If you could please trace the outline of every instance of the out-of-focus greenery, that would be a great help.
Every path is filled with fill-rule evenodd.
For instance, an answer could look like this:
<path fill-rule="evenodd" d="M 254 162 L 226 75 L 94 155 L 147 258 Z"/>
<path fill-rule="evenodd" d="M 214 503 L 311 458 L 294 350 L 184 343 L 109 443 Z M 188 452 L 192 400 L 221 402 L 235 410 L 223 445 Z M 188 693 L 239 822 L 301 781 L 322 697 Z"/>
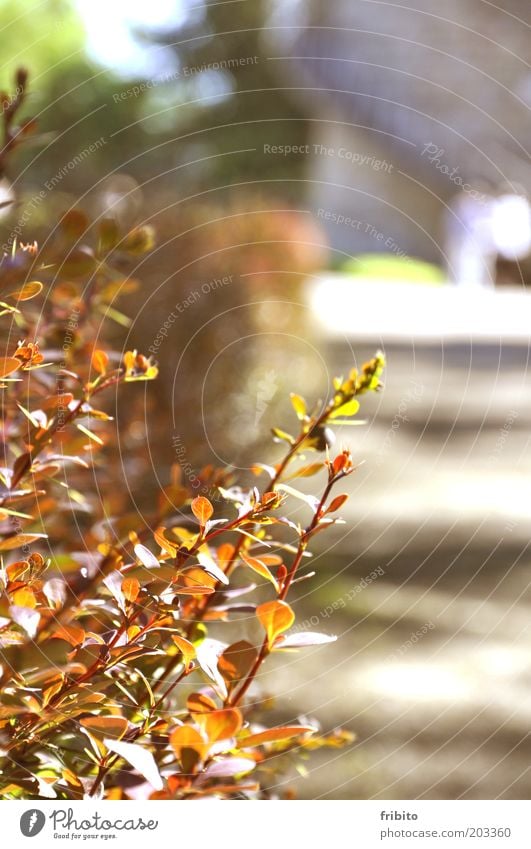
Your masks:
<path fill-rule="evenodd" d="M 403 281 L 435 285 L 444 283 L 446 278 L 442 269 L 437 265 L 408 257 L 401 257 L 385 254 L 361 254 L 349 260 L 342 265 L 341 271 L 354 276 L 367 278 Z"/>

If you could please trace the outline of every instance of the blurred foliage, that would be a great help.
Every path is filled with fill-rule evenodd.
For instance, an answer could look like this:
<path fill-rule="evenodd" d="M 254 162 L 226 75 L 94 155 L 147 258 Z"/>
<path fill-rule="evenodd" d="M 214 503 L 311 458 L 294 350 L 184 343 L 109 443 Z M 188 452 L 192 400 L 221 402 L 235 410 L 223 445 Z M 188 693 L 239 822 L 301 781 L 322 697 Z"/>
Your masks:
<path fill-rule="evenodd" d="M 446 280 L 446 276 L 443 270 L 437 265 L 416 258 L 395 256 L 384 254 L 361 254 L 341 264 L 341 271 L 350 275 L 367 278 L 384 279 L 389 282 L 396 281 L 406 281 L 410 283 L 436 284 L 443 284 Z"/>

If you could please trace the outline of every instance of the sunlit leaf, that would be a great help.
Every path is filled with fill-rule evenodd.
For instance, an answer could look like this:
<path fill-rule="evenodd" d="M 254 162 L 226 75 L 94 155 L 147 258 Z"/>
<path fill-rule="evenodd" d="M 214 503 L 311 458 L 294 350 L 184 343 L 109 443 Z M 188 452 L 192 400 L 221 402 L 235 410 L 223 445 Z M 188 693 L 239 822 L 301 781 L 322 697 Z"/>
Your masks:
<path fill-rule="evenodd" d="M 209 553 L 203 549 L 204 550 L 199 550 L 197 554 L 197 558 L 203 569 L 205 571 L 219 582 L 225 585 L 229 584 L 229 580 L 225 574 L 215 562 Z"/>
<path fill-rule="evenodd" d="M 109 358 L 107 354 L 101 350 L 97 349 L 93 351 L 91 363 L 94 369 L 101 375 L 105 375 L 109 362 Z"/>
<path fill-rule="evenodd" d="M 197 662 L 203 671 L 216 686 L 223 698 L 228 694 L 224 679 L 218 667 L 218 661 L 221 655 L 226 648 L 226 644 L 211 638 L 206 638 L 197 646 L 196 651 Z"/>
<path fill-rule="evenodd" d="M 183 656 L 183 659 L 186 669 L 190 669 L 192 665 L 192 661 L 196 658 L 196 651 L 193 644 L 183 637 L 173 634 L 171 638 Z"/>
<path fill-rule="evenodd" d="M 214 511 L 211 502 L 206 498 L 202 496 L 195 497 L 191 504 L 191 510 L 201 526 L 204 526 L 211 517 Z"/>
<path fill-rule="evenodd" d="M 229 691 L 246 678 L 258 656 L 258 650 L 251 644 L 245 640 L 241 640 L 232 644 L 225 649 L 221 655 L 218 662 L 218 667 L 227 685 Z"/>
<path fill-rule="evenodd" d="M 94 733 L 98 733 L 110 737 L 118 739 L 122 737 L 128 729 L 129 724 L 126 718 L 120 716 L 110 715 L 105 716 L 99 715 L 88 717 L 80 719 L 80 724 Z"/>
<path fill-rule="evenodd" d="M 22 364 L 20 360 L 14 357 L 0 357 L 0 378 L 6 377 L 8 375 L 14 372 L 21 367 Z"/>
<path fill-rule="evenodd" d="M 165 528 L 160 526 L 154 533 L 154 538 L 157 543 L 164 552 L 174 559 L 177 553 L 177 547 L 166 538 L 165 533 Z"/>
<path fill-rule="evenodd" d="M 187 708 L 190 713 L 204 713 L 217 709 L 216 703 L 210 697 L 203 693 L 191 693 L 187 699 Z"/>
<path fill-rule="evenodd" d="M 236 708 L 227 708 L 220 710 L 216 710 L 205 713 L 197 714 L 196 720 L 211 743 L 229 738 L 235 736 L 241 729 L 243 722 L 243 718 L 241 712 Z"/>
<path fill-rule="evenodd" d="M 132 578 L 126 577 L 122 582 L 121 588 L 124 596 L 127 601 L 132 603 L 136 601 L 140 591 L 140 584 L 137 578 Z"/>
<path fill-rule="evenodd" d="M 137 543 L 134 547 L 134 551 L 136 556 L 141 563 L 147 568 L 159 568 L 160 564 L 158 560 L 147 547 L 140 543 Z"/>
<path fill-rule="evenodd" d="M 274 586 L 276 591 L 279 592 L 279 585 L 276 579 L 265 564 L 258 558 L 249 556 L 242 552 L 240 556 L 243 562 L 255 572 L 270 582 Z"/>
<path fill-rule="evenodd" d="M 37 603 L 34 593 L 28 588 L 22 588 L 13 593 L 11 598 L 13 604 L 20 607 L 35 608 Z"/>
<path fill-rule="evenodd" d="M 315 733 L 318 729 L 311 726 L 285 726 L 270 729 L 243 737 L 237 741 L 237 748 L 248 748 L 268 743 L 272 743 L 296 738 L 309 733 Z"/>
<path fill-rule="evenodd" d="M 297 416 L 300 420 L 304 420 L 307 413 L 306 402 L 301 396 L 294 393 L 290 393 L 290 398 L 293 408 Z"/>
<path fill-rule="evenodd" d="M 328 506 L 325 511 L 323 515 L 339 510 L 342 506 L 349 498 L 348 494 L 342 494 L 335 497 Z"/>
<path fill-rule="evenodd" d="M 319 504 L 319 499 L 314 496 L 309 494 L 303 493 L 286 484 L 279 484 L 278 489 L 302 501 L 308 505 L 311 509 L 315 511 Z"/>
<path fill-rule="evenodd" d="M 293 446 L 295 440 L 293 436 L 277 427 L 273 427 L 271 430 L 274 437 L 276 441 L 284 441 Z"/>
<path fill-rule="evenodd" d="M 75 426 L 92 441 L 99 445 L 105 445 L 102 439 L 83 425 L 79 423 Z"/>
<path fill-rule="evenodd" d="M 295 615 L 291 607 L 285 601 L 275 600 L 259 605 L 256 610 L 256 615 L 266 632 L 270 649 L 278 636 L 292 626 L 295 619 Z"/>
<path fill-rule="evenodd" d="M 122 583 L 123 577 L 119 571 L 114 570 L 102 580 L 103 582 L 117 602 L 122 612 L 125 612 L 125 597 L 122 588 Z"/>
<path fill-rule="evenodd" d="M 199 730 L 190 725 L 183 725 L 177 727 L 170 735 L 169 740 L 171 747 L 186 773 L 191 773 L 199 763 L 204 760 L 208 752 L 209 745 Z"/>
<path fill-rule="evenodd" d="M 37 281 L 33 281 L 24 284 L 21 288 L 9 294 L 9 296 L 19 301 L 27 301 L 39 295 L 43 288 L 43 284 Z"/>
<path fill-rule="evenodd" d="M 27 607 L 20 607 L 16 605 L 11 605 L 9 608 L 9 612 L 14 622 L 22 628 L 27 634 L 31 638 L 35 637 L 38 627 L 40 619 L 40 615 L 38 611 Z"/>
<path fill-rule="evenodd" d="M 330 413 L 329 419 L 333 419 L 337 418 L 341 416 L 353 416 L 358 412 L 360 405 L 358 400 L 354 398 L 336 408 Z"/>
<path fill-rule="evenodd" d="M 47 538 L 47 534 L 28 534 L 22 533 L 3 539 L 0 543 L 0 551 L 6 551 L 21 548 L 34 542 L 41 539 Z"/>
<path fill-rule="evenodd" d="M 61 639 L 67 642 L 74 647 L 83 643 L 85 638 L 85 632 L 83 628 L 76 625 L 71 624 L 67 625 L 61 625 L 52 633 L 51 638 Z"/>
<path fill-rule="evenodd" d="M 250 772 L 255 768 L 256 764 L 253 760 L 247 758 L 230 756 L 226 756 L 213 762 L 208 765 L 202 774 L 203 778 L 218 778 L 229 777 Z"/>
<path fill-rule="evenodd" d="M 295 634 L 285 635 L 278 637 L 274 647 L 275 649 L 294 648 L 322 645 L 337 641 L 337 637 L 332 635 L 328 635 L 316 632 L 300 632 Z"/>
<path fill-rule="evenodd" d="M 119 755 L 138 771 L 155 790 L 161 790 L 163 787 L 163 782 L 154 758 L 151 752 L 144 746 L 138 744 L 126 742 L 105 738 L 104 742 L 108 749 Z"/>

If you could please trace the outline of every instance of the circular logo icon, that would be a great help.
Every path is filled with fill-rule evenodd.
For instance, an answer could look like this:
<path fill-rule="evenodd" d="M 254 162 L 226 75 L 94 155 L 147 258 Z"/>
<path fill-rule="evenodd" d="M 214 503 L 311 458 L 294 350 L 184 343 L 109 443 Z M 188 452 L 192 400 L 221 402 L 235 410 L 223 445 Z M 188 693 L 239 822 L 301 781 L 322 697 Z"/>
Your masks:
<path fill-rule="evenodd" d="M 37 809 L 30 809 L 23 813 L 20 819 L 20 829 L 23 835 L 27 837 L 33 837 L 39 834 L 45 825 L 46 819 L 45 814 L 41 811 Z"/>

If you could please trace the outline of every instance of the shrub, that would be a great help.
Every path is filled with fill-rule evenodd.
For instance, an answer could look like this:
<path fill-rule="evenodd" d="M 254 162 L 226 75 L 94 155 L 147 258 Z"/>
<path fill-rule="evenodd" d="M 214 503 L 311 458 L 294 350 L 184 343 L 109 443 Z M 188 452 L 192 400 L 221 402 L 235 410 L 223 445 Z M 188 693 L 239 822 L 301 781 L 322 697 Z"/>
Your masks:
<path fill-rule="evenodd" d="M 143 794 L 155 799 L 271 797 L 272 776 L 306 752 L 325 746 L 341 746 L 352 737 L 344 730 L 322 734 L 313 723 L 265 724 L 268 701 L 252 695 L 257 673 L 271 655 L 332 641 L 333 636 L 290 631 L 296 617 L 287 599 L 292 586 L 314 574 L 300 570 L 315 536 L 335 525 L 347 496 L 334 490 L 354 469 L 348 449 L 334 454 L 332 424 L 350 422 L 359 409 L 358 396 L 378 389 L 384 362 L 381 354 L 347 377 L 335 380 L 330 399 L 309 409 L 301 396 L 290 396 L 299 425 L 295 435 L 274 428 L 274 440 L 285 445 L 283 457 L 272 465 L 256 464 L 251 471 L 264 486 L 239 485 L 229 470 L 205 467 L 200 478 L 210 497 L 191 493 L 175 467 L 150 522 L 116 515 L 119 453 L 108 410 L 99 400 L 131 383 L 144 385 L 157 378 L 157 365 L 138 351 L 116 352 L 100 348 L 101 322 L 110 314 L 116 317 L 116 297 L 133 289 L 126 265 L 153 246 L 153 232 L 143 226 L 124 233 L 113 219 L 92 223 L 78 210 L 70 210 L 45 246 L 15 244 L 0 266 L 5 341 L 0 362 L 4 464 L 0 471 L 0 540 L 1 572 L 0 647 L 2 651 L 0 726 L 2 756 L 0 786 L 3 798 L 131 798 Z M 300 493 L 293 480 L 322 476 L 317 496 Z M 303 525 L 286 515 L 290 500 L 299 499 L 308 515 Z M 222 631 L 230 621 L 241 626 L 242 637 L 225 643 Z M 256 644 L 245 638 L 250 617 L 261 635 Z M 3 128 L 16 140 L 15 108 Z M 311 451 L 321 456 L 312 463 L 304 458 Z"/>

